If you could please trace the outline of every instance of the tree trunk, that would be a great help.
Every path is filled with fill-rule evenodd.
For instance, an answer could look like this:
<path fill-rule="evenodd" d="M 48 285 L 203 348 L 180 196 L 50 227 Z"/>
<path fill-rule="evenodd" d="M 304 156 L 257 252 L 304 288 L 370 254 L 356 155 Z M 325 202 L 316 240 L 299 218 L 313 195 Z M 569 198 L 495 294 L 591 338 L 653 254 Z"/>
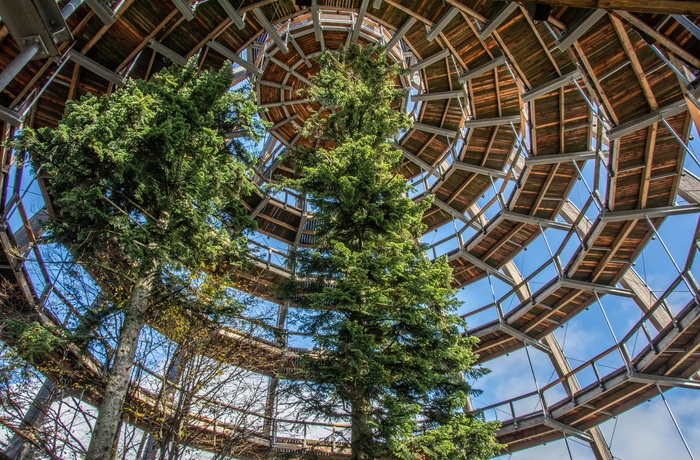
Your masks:
<path fill-rule="evenodd" d="M 372 449 L 373 439 L 370 423 L 371 405 L 366 398 L 361 397 L 352 402 L 351 408 L 352 412 L 351 421 L 352 425 L 351 430 L 351 438 L 352 460 L 366 460 L 376 458 Z"/>
<path fill-rule="evenodd" d="M 113 365 L 109 372 L 104 399 L 100 408 L 98 417 L 93 430 L 91 440 L 85 460 L 103 460 L 111 457 L 111 453 L 114 448 L 123 405 L 129 386 L 133 363 L 136 353 L 139 335 L 145 320 L 145 316 L 148 308 L 153 282 L 153 271 L 148 269 L 136 282 L 132 290 L 129 305 L 124 314 L 124 320 L 120 333 L 118 345 Z"/>

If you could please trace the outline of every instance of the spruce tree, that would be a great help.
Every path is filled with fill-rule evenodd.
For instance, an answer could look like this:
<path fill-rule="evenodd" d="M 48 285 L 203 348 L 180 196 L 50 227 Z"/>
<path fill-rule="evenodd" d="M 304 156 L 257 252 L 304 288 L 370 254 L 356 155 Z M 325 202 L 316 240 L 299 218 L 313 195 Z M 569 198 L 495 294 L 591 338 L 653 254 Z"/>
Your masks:
<path fill-rule="evenodd" d="M 251 223 L 240 200 L 252 187 L 246 175 L 247 151 L 239 141 L 225 142 L 224 133 L 240 130 L 257 139 L 261 134 L 261 125 L 255 115 L 257 109 L 250 91 L 230 91 L 234 75 L 230 64 L 217 71 L 200 72 L 193 60 L 186 67 L 168 69 L 146 81 L 129 81 L 125 88 L 101 97 L 89 96 L 68 104 L 65 115 L 55 129 L 24 130 L 14 146 L 28 150 L 35 169 L 49 176 L 48 188 L 57 215 L 47 226 L 52 239 L 65 245 L 101 286 L 105 296 L 123 309 L 123 323 L 86 459 L 93 460 L 111 458 L 123 403 L 127 392 L 140 331 L 167 275 L 193 273 L 203 269 L 222 273 L 241 263 L 247 247 L 242 231 Z"/>
<path fill-rule="evenodd" d="M 318 109 L 304 124 L 303 136 L 316 140 L 316 148 L 297 148 L 290 156 L 298 178 L 287 183 L 305 193 L 315 210 L 317 247 L 296 252 L 298 279 L 287 284 L 287 292 L 307 309 L 296 319 L 300 330 L 314 338 L 314 350 L 304 356 L 304 385 L 294 387 L 307 412 L 331 419 L 350 419 L 352 424 L 351 442 L 353 459 L 369 459 L 399 455 L 409 459 L 411 450 L 420 451 L 421 438 L 407 445 L 420 421 L 447 426 L 464 405 L 472 389 L 464 376 L 476 376 L 482 371 L 471 369 L 477 356 L 471 351 L 476 339 L 462 336 L 463 320 L 455 314 L 457 305 L 450 268 L 445 257 L 430 261 L 420 240 L 425 228 L 421 218 L 431 202 L 430 197 L 418 205 L 408 197 L 409 185 L 400 172 L 403 157 L 390 140 L 411 122 L 398 108 L 403 93 L 396 86 L 399 68 L 389 62 L 383 49 L 354 45 L 337 53 L 325 52 L 319 57 L 320 69 L 307 93 Z M 484 430 L 487 440 L 497 447 L 480 451 L 485 458 L 494 454 L 499 446 L 493 442 L 494 425 L 486 425 Z"/>

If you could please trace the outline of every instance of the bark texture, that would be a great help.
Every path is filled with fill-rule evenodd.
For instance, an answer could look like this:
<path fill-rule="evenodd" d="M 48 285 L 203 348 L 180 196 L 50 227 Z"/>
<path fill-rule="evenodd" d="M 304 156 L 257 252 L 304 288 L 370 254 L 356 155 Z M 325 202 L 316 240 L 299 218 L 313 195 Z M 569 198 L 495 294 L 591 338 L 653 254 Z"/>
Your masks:
<path fill-rule="evenodd" d="M 367 460 L 376 458 L 371 449 L 374 440 L 370 424 L 371 406 L 368 400 L 364 398 L 360 398 L 352 403 L 352 415 L 351 419 L 352 423 L 351 436 L 352 460 Z"/>
<path fill-rule="evenodd" d="M 85 460 L 103 460 L 111 457 L 119 429 L 119 423 L 123 404 L 128 391 L 133 363 L 137 348 L 138 340 L 147 312 L 153 284 L 153 272 L 148 272 L 139 278 L 133 287 L 129 306 L 125 312 L 123 324 L 113 365 L 109 372 L 104 399 L 100 408 L 98 417 L 93 430 L 91 440 Z"/>

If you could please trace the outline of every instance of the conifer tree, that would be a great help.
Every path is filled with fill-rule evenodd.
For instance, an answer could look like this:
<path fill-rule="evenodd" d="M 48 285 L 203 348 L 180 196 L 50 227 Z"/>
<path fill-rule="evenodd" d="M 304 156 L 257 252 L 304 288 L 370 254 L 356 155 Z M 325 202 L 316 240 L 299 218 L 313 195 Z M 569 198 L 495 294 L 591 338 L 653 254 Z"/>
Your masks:
<path fill-rule="evenodd" d="M 240 198 L 252 187 L 246 176 L 247 151 L 239 141 L 225 143 L 224 133 L 242 130 L 257 139 L 261 134 L 261 124 L 254 115 L 257 109 L 250 91 L 230 91 L 234 75 L 230 64 L 217 71 L 199 71 L 195 61 L 180 69 L 170 68 L 146 81 L 129 81 L 125 88 L 101 97 L 89 96 L 68 104 L 65 115 L 55 129 L 23 130 L 15 146 L 27 150 L 35 168 L 49 175 L 48 188 L 57 217 L 47 226 L 52 239 L 65 245 L 101 286 L 105 295 L 123 309 L 123 320 L 116 351 L 86 458 L 92 460 L 111 458 L 140 332 L 166 274 L 193 272 L 204 269 L 224 272 L 241 263 L 247 244 L 241 232 L 251 224 Z"/>
<path fill-rule="evenodd" d="M 299 178 L 288 182 L 305 193 L 315 209 L 317 248 L 296 253 L 297 270 L 301 280 L 289 283 L 286 291 L 308 309 L 296 319 L 300 330 L 314 337 L 315 349 L 305 356 L 304 385 L 296 387 L 296 395 L 303 398 L 307 412 L 333 419 L 350 418 L 352 426 L 351 441 L 353 459 L 370 459 L 400 455 L 407 459 L 434 441 L 421 438 L 407 444 L 421 420 L 447 426 L 464 405 L 472 389 L 464 376 L 477 376 L 482 371 L 471 368 L 477 356 L 471 351 L 476 339 L 462 336 L 463 320 L 455 314 L 457 303 L 447 259 L 429 260 L 419 239 L 426 228 L 421 219 L 431 201 L 430 197 L 419 204 L 408 198 L 409 184 L 399 172 L 403 155 L 392 146 L 391 139 L 411 122 L 398 108 L 403 93 L 395 87 L 399 67 L 390 63 L 382 49 L 355 45 L 336 53 L 326 52 L 319 58 L 320 68 L 307 95 L 319 108 L 305 123 L 303 135 L 317 141 L 316 148 L 299 148 L 290 156 Z M 494 425 L 484 425 L 483 430 L 487 447 L 471 458 L 488 458 L 501 448 L 493 440 Z M 480 423 L 463 416 L 462 421 L 475 426 Z"/>

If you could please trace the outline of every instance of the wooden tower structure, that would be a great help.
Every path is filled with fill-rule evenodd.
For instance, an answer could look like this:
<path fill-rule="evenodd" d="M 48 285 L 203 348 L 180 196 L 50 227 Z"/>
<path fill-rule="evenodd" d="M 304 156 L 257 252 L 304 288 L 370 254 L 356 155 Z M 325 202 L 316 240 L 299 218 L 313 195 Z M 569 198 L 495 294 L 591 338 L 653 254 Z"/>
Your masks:
<path fill-rule="evenodd" d="M 270 126 L 252 179 L 260 189 L 245 202 L 257 225 L 255 271 L 241 275 L 241 288 L 274 305 L 280 329 L 294 305 L 277 300 L 272 287 L 292 275 L 286 261 L 293 248 L 313 246 L 314 216 L 304 197 L 292 189 L 265 195 L 262 187 L 293 171 L 281 158 L 285 150 L 304 140 L 298 133 L 311 108 L 301 93 L 317 70 L 316 55 L 354 42 L 386 44 L 391 58 L 408 70 L 401 80 L 408 93 L 401 107 L 413 116 L 414 125 L 395 142 L 406 158 L 401 172 L 414 184 L 416 201 L 434 193 L 435 201 L 424 217 L 430 256 L 448 255 L 457 287 L 480 286 L 485 293 L 463 307 L 482 364 L 523 352 L 545 354 L 556 375 L 532 391 L 478 408 L 502 420 L 499 438 L 513 452 L 572 436 L 589 444 L 596 459 L 614 458 L 598 425 L 673 387 L 697 388 L 700 365 L 700 285 L 696 279 L 695 256 L 700 247 L 700 227 L 685 229 L 691 249 L 677 262 L 662 289 L 653 289 L 634 265 L 654 239 L 668 251 L 659 232 L 665 220 L 700 213 L 700 180 L 693 173 L 691 135 L 700 122 L 700 1 L 557 0 L 517 1 L 477 0 L 161 0 L 59 0 L 0 1 L 0 120 L 4 141 L 24 126 L 53 126 L 61 118 L 66 102 L 88 93 L 107 94 L 131 78 L 147 78 L 166 64 L 182 65 L 192 57 L 205 69 L 233 61 L 240 82 L 250 81 Z M 25 301 L 3 307 L 3 315 L 27 317 L 62 328 L 73 323 L 77 312 L 61 291 L 56 270 L 45 268 L 40 226 L 53 212 L 42 175 L 33 179 L 22 165 L 23 153 L 0 147 L 2 208 L 0 272 Z M 255 357 L 236 364 L 268 379 L 269 390 L 263 407 L 246 415 L 261 422 L 255 429 L 197 414 L 188 419 L 198 449 L 215 450 L 236 435 L 249 445 L 248 457 L 315 447 L 330 456 L 344 456 L 346 449 L 337 434 L 347 427 L 299 421 L 279 414 L 275 393 L 281 373 L 293 378 L 297 351 L 293 340 L 256 337 L 234 327 L 220 331 L 220 344 Z M 641 310 L 622 335 L 611 330 L 614 344 L 573 365 L 554 333 L 589 308 L 602 308 L 601 331 L 611 326 L 602 304 L 630 298 Z M 92 404 L 100 400 L 101 358 L 75 352 L 49 357 L 92 390 L 70 396 Z M 131 393 L 125 423 L 144 430 L 153 429 L 154 419 L 142 420 L 137 414 L 156 407 L 154 394 L 145 386 Z M 536 266 L 525 267 L 520 261 L 529 247 L 539 254 Z M 1 329 L 0 340 L 11 345 L 12 335 Z M 219 409 L 239 410 L 220 401 Z"/>

